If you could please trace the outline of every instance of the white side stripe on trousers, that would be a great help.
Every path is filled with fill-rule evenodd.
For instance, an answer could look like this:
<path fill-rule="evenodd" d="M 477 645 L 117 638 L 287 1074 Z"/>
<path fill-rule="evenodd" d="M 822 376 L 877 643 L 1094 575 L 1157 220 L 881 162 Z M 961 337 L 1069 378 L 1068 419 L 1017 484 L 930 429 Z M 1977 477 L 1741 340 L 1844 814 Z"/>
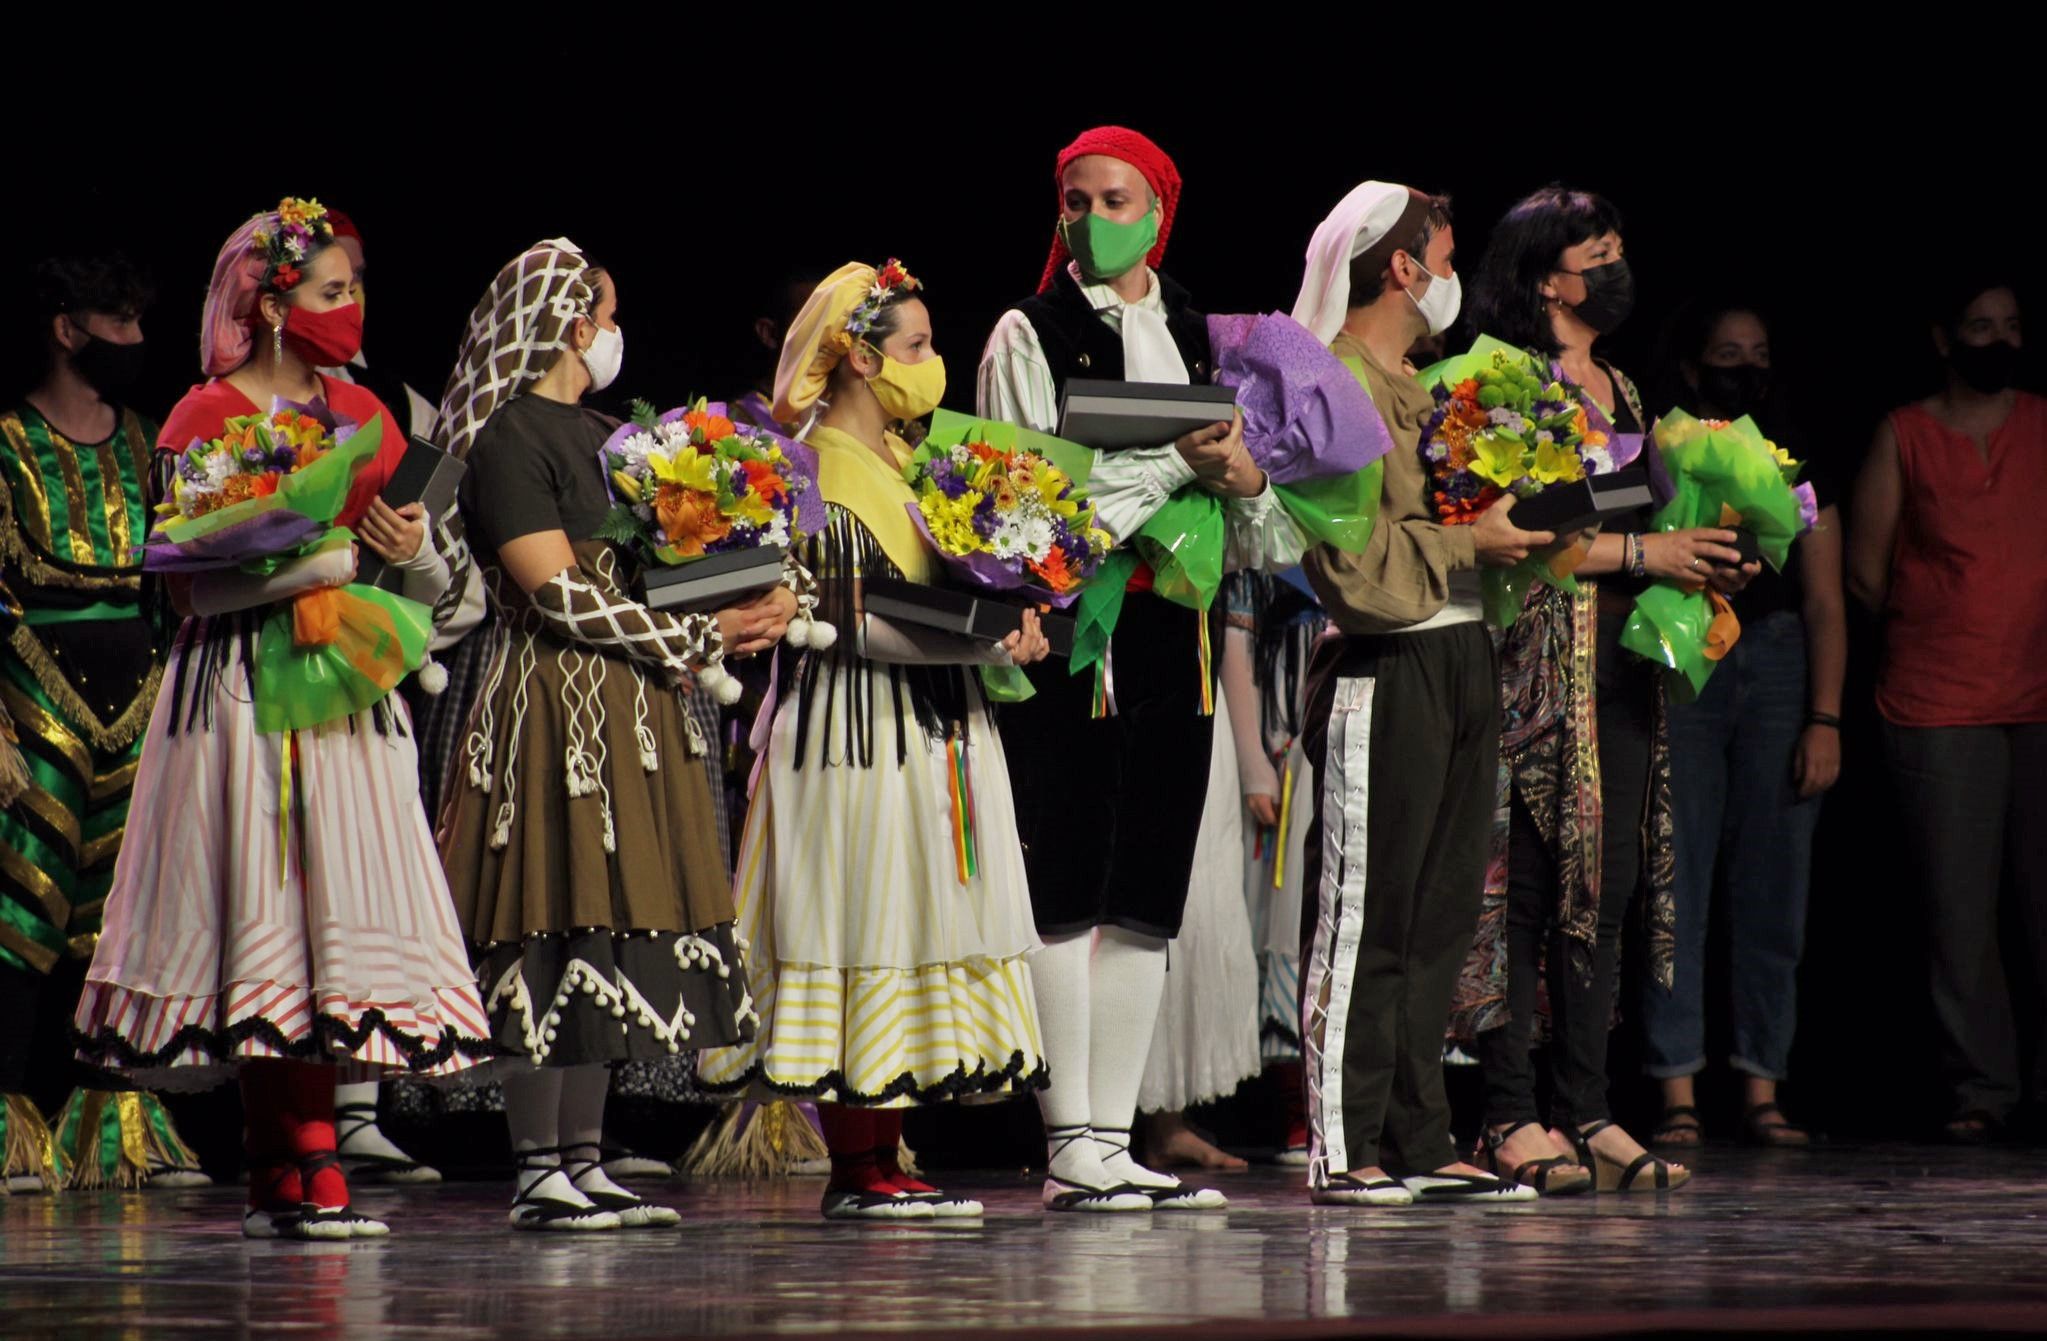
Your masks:
<path fill-rule="evenodd" d="M 1310 1134 L 1308 1176 L 1311 1187 L 1326 1186 L 1330 1176 L 1377 1163 L 1377 1152 L 1352 1152 L 1347 1149 L 1343 1118 L 1344 1039 L 1360 942 L 1366 871 L 1370 756 L 1375 678 L 1339 678 L 1327 732 L 1326 761 L 1319 787 L 1321 872 L 1316 897 L 1317 919 L 1302 994 L 1302 1029 Z"/>

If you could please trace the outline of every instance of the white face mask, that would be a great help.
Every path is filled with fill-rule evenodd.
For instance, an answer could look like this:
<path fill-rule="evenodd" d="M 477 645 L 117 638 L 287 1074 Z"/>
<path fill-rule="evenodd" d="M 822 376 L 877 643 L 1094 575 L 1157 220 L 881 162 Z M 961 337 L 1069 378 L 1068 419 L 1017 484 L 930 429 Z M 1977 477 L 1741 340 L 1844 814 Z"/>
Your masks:
<path fill-rule="evenodd" d="M 1430 275 L 1429 287 L 1422 298 L 1416 300 L 1412 288 L 1405 291 L 1425 321 L 1430 335 L 1437 335 L 1448 329 L 1455 321 L 1461 309 L 1461 280 L 1455 271 L 1448 277 L 1437 276 L 1423 267 L 1424 272 Z"/>
<path fill-rule="evenodd" d="M 606 328 L 598 326 L 592 346 L 581 354 L 591 379 L 591 391 L 602 391 L 614 382 L 622 367 L 623 351 L 622 328 Z"/>

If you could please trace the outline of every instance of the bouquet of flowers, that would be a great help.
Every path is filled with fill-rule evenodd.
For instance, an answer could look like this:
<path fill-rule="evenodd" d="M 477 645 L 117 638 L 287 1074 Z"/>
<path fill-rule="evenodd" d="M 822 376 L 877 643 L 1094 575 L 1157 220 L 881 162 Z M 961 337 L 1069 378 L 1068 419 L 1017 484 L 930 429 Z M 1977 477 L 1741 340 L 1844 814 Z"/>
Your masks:
<path fill-rule="evenodd" d="M 815 475 L 815 455 L 785 436 L 731 420 L 724 405 L 702 399 L 659 415 L 647 401 L 635 401 L 632 419 L 611 435 L 600 451 L 615 502 L 599 536 L 634 550 L 648 563 L 667 566 L 718 553 L 770 545 L 784 549 L 823 525 L 822 506 L 811 485 Z"/>
<path fill-rule="evenodd" d="M 1469 352 L 1433 366 L 1420 375 L 1437 404 L 1424 426 L 1420 446 L 1438 519 L 1445 525 L 1469 525 L 1504 496 L 1531 497 L 1550 485 L 1574 482 L 1627 465 L 1642 451 L 1639 435 L 1615 435 L 1601 410 L 1555 365 L 1491 337 L 1481 336 Z M 1571 574 L 1585 556 L 1583 547 L 1570 545 L 1531 557 L 1509 569 L 1487 569 L 1484 575 L 1488 617 L 1503 629 L 1514 621 L 1530 583 L 1540 581 L 1575 590 Z"/>
<path fill-rule="evenodd" d="M 381 435 L 378 420 L 361 425 L 334 417 L 322 402 L 300 405 L 279 401 L 270 412 L 230 419 L 219 439 L 193 442 L 177 460 L 170 495 L 159 507 L 160 520 L 142 549 L 145 570 L 173 575 L 232 569 L 265 576 L 294 560 L 354 542 L 352 532 L 335 524 L 359 472 L 378 455 Z M 309 590 L 272 610 L 258 635 L 253 672 L 257 729 L 270 734 L 306 728 L 352 715 L 385 696 L 424 661 L 432 623 L 429 607 L 365 584 Z"/>
<path fill-rule="evenodd" d="M 799 610 L 784 636 L 789 646 L 828 648 L 836 639 L 834 627 L 814 617 L 816 599 L 801 569 L 789 570 L 786 555 L 798 541 L 825 526 L 824 505 L 815 488 L 816 459 L 813 451 L 782 434 L 733 421 L 725 404 L 702 399 L 658 414 L 650 402 L 635 400 L 632 415 L 598 450 L 614 505 L 596 535 L 636 553 L 644 564 L 665 567 L 685 565 L 712 555 L 767 547 L 785 559 L 781 582 L 797 594 Z M 737 703 L 743 686 L 717 661 L 696 672 L 699 683 L 725 704 Z"/>
<path fill-rule="evenodd" d="M 1766 438 L 1749 417 L 1732 422 L 1701 420 L 1675 409 L 1658 421 L 1653 436 L 1674 486 L 1673 496 L 1651 519 L 1653 530 L 1670 531 L 1699 527 L 1739 528 L 1753 535 L 1762 559 L 1781 572 L 1793 541 L 1815 523 L 1818 503 L 1810 486 L 1797 483 L 1803 465 Z M 1729 604 L 1717 591 L 1686 592 L 1667 582 L 1657 582 L 1639 596 L 1622 638 L 1623 646 L 1675 673 L 1672 687 L 1682 700 L 1695 696 L 1739 637 L 1739 624 Z"/>
<path fill-rule="evenodd" d="M 1080 585 L 1097 571 L 1112 541 L 1095 523 L 1094 509 L 1080 485 L 1040 451 L 1017 441 L 1022 432 L 1009 425 L 978 423 L 940 411 L 925 441 L 915 450 L 902 473 L 917 500 L 908 508 L 914 523 L 951 569 L 969 584 L 993 591 L 1017 593 L 1036 603 L 1064 607 L 1078 598 Z"/>

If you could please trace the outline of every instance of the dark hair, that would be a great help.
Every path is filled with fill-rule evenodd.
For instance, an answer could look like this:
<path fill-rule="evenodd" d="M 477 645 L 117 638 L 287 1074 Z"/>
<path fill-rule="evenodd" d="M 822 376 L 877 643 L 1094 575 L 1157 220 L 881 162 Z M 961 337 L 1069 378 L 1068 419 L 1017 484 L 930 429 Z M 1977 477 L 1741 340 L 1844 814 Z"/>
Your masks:
<path fill-rule="evenodd" d="M 1529 195 L 1510 209 L 1493 231 L 1477 269 L 1467 305 L 1475 331 L 1552 356 L 1562 352 L 1553 329 L 1548 300 L 1541 293 L 1542 284 L 1557 270 L 1565 249 L 1622 230 L 1621 214 L 1601 196 L 1552 184 Z"/>
<path fill-rule="evenodd" d="M 1967 308 L 1984 295 L 1999 289 L 2006 289 L 2019 296 L 2020 286 L 2008 270 L 1996 264 L 1974 264 L 1944 275 L 1926 295 L 1926 318 L 1932 324 L 1952 336 L 1958 329 Z"/>
<path fill-rule="evenodd" d="M 117 315 L 140 315 L 154 298 L 154 288 L 146 274 L 121 251 L 96 254 L 49 257 L 35 264 L 32 281 L 31 313 L 39 328 L 46 329 L 48 322 L 58 314 L 103 313 Z"/>
<path fill-rule="evenodd" d="M 1728 316 L 1739 313 L 1751 314 L 1770 332 L 1774 325 L 1765 307 L 1739 292 L 1717 292 L 1696 297 L 1682 304 L 1661 331 L 1657 348 L 1656 371 L 1660 380 L 1655 390 L 1659 403 L 1669 403 L 1693 410 L 1696 393 L 1684 377 L 1682 364 L 1700 365 L 1716 328 Z"/>
<path fill-rule="evenodd" d="M 1433 195 L 1410 188 L 1411 206 L 1419 206 L 1408 213 L 1383 237 L 1351 260 L 1349 275 L 1350 292 L 1349 307 L 1368 306 L 1384 293 L 1390 279 L 1391 258 L 1396 251 L 1404 251 L 1420 263 L 1436 233 L 1452 224 L 1451 198 L 1447 195 Z"/>
<path fill-rule="evenodd" d="M 862 338 L 878 352 L 882 343 L 896 332 L 900 324 L 900 311 L 902 303 L 911 298 L 922 299 L 925 295 L 925 287 L 920 283 L 916 289 L 898 288 L 892 289 L 884 299 L 869 329 Z"/>

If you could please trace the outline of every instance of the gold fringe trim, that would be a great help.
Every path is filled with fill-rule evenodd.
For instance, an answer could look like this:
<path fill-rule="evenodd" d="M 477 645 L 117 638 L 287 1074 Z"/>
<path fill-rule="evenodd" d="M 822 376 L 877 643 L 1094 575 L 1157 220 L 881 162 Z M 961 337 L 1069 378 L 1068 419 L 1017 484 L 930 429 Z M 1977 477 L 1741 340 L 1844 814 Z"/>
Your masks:
<path fill-rule="evenodd" d="M 0 1108 L 4 1108 L 6 1126 L 4 1148 L 0 1148 L 0 1177 L 10 1178 L 34 1174 L 41 1177 L 45 1191 L 56 1192 L 61 1186 L 57 1169 L 54 1138 L 49 1126 L 32 1101 L 24 1095 L 8 1094 L 0 1097 Z"/>
<path fill-rule="evenodd" d="M 830 1157 L 822 1138 L 793 1103 L 782 1099 L 758 1105 L 742 1129 L 743 1104 L 730 1104 L 722 1116 L 703 1132 L 679 1162 L 683 1171 L 710 1176 L 778 1177 L 795 1175 L 799 1165 Z"/>
<path fill-rule="evenodd" d="M 70 957 L 80 960 L 90 960 L 95 953 L 99 936 L 99 932 L 90 932 L 71 937 L 68 943 L 67 950 Z"/>
<path fill-rule="evenodd" d="M 34 547 L 40 544 L 54 558 L 55 544 L 51 532 L 47 497 L 35 498 L 36 507 L 25 512 L 13 506 L 12 489 L 0 475 L 0 556 L 17 568 L 36 586 L 97 593 L 140 593 L 140 564 L 104 566 L 128 568 L 128 574 L 89 574 L 72 571 L 59 560 L 53 563 Z M 24 473 L 35 471 L 34 450 L 17 413 L 0 416 L 0 428 L 21 461 Z M 72 476 L 77 474 L 76 445 L 57 437 L 71 451 L 61 468 L 69 506 L 74 508 L 74 525 L 82 525 L 83 492 L 74 492 Z M 141 435 L 140 420 L 130 412 L 123 413 L 122 434 Z M 79 539 L 75 529 L 67 534 L 75 553 Z M 43 487 L 39 477 L 25 481 L 33 488 Z M 40 522 L 41 537 L 32 536 L 34 522 Z M 112 535 L 112 507 L 105 507 Z M 107 482 L 102 479 L 102 500 L 104 505 Z M 82 491 L 82 476 L 76 481 Z"/>
<path fill-rule="evenodd" d="M 67 726 L 19 687 L 10 676 L 0 673 L 0 699 L 15 722 L 17 732 L 29 732 L 58 752 L 82 787 L 89 787 L 93 776 L 93 761 L 89 749 Z"/>
<path fill-rule="evenodd" d="M 63 1183 L 66 1190 L 139 1189 L 147 1186 L 156 1168 L 195 1168 L 199 1162 L 179 1136 L 156 1096 L 140 1092 L 118 1093 L 80 1089 L 73 1092 L 57 1125 L 58 1131 L 69 1133 L 77 1148 L 61 1151 L 68 1173 Z M 101 1156 L 104 1124 L 109 1103 L 114 1106 L 119 1136 L 119 1153 L 110 1169 Z M 159 1135 L 151 1115 L 161 1116 L 168 1138 Z"/>
<path fill-rule="evenodd" d="M 0 921 L 0 947 L 18 955 L 34 972 L 47 973 L 57 964 L 58 952 L 33 940 L 20 932 L 12 926 Z"/>
<path fill-rule="evenodd" d="M 8 644 L 41 687 L 68 718 L 82 728 L 85 737 L 95 749 L 107 752 L 123 749 L 134 742 L 145 729 L 156 700 L 164 669 L 162 661 L 154 662 L 132 701 L 111 725 L 104 725 L 64 676 L 28 624 L 19 625 Z M 84 780 L 89 787 L 96 779 L 89 776 Z"/>

